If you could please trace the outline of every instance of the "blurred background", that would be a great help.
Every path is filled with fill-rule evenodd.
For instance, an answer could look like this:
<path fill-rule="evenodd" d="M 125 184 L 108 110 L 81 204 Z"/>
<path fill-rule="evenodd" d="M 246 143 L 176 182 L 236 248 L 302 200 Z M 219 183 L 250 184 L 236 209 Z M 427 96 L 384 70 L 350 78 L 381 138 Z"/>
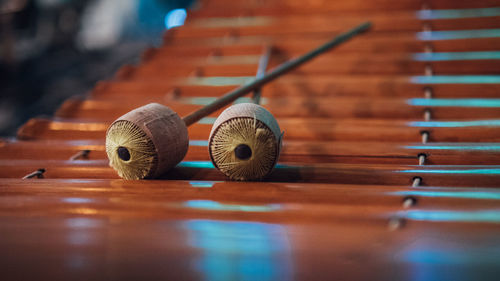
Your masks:
<path fill-rule="evenodd" d="M 51 115 L 66 98 L 76 95 L 84 95 L 91 90 L 98 80 L 110 78 L 122 64 L 137 62 L 142 51 L 148 47 L 160 45 L 162 33 L 167 29 L 183 24 L 186 17 L 186 11 L 194 0 L 0 0 L 0 136 L 13 136 L 18 128 L 31 117 L 43 115 Z"/>

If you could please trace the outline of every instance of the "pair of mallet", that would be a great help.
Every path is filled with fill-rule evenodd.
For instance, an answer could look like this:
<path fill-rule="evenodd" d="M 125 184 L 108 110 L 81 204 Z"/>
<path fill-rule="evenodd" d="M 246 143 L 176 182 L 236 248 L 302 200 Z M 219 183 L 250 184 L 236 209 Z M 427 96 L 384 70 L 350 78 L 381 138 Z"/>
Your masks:
<path fill-rule="evenodd" d="M 181 119 L 178 114 L 166 106 L 154 103 L 137 108 L 120 117 L 109 126 L 106 136 L 106 150 L 111 166 L 118 172 L 119 176 L 125 179 L 136 179 L 157 178 L 175 166 L 182 161 L 188 150 L 189 142 L 187 127 L 245 95 L 257 89 L 308 61 L 370 28 L 371 23 L 367 22 L 341 34 L 325 44 L 298 58 L 285 62 L 277 67 L 228 93 L 209 104 Z M 269 111 L 256 104 L 250 103 L 233 105 L 222 112 L 215 122 L 211 131 L 208 144 L 210 157 L 215 167 L 231 179 L 242 180 L 254 180 L 261 179 L 271 172 L 278 160 L 281 147 L 282 134 L 276 120 Z"/>

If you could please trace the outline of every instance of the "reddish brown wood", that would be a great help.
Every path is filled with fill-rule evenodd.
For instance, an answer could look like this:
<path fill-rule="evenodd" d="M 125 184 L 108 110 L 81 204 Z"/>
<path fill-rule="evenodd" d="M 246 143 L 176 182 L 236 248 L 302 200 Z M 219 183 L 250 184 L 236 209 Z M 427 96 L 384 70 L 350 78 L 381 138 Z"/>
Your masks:
<path fill-rule="evenodd" d="M 500 70 L 498 70 L 498 60 L 445 61 L 435 62 L 413 61 L 407 56 L 404 58 L 394 58 L 385 56 L 366 58 L 362 56 L 358 58 L 352 57 L 333 57 L 322 59 L 318 59 L 295 70 L 290 72 L 290 75 L 305 75 L 312 76 L 324 74 L 365 74 L 392 75 L 396 74 L 423 75 L 426 67 L 431 67 L 435 75 L 494 74 L 500 74 Z M 116 76 L 120 79 L 150 79 L 157 76 L 158 73 L 162 73 L 162 77 L 208 76 L 251 76 L 257 68 L 257 62 L 251 64 L 245 63 L 244 64 L 236 62 L 232 64 L 208 64 L 198 61 L 192 65 L 187 62 L 181 64 L 178 60 L 167 58 L 162 61 L 149 64 L 145 64 L 135 67 L 126 67 Z"/>
<path fill-rule="evenodd" d="M 388 32 L 409 31 L 418 32 L 422 31 L 424 23 L 428 25 L 434 30 L 453 30 L 497 28 L 500 17 L 496 16 L 479 18 L 469 18 L 449 19 L 429 20 L 423 21 L 417 18 L 415 12 L 394 12 L 389 14 L 350 14 L 344 15 L 340 13 L 337 17 L 317 15 L 312 20 L 310 16 L 297 16 L 267 17 L 263 16 L 259 17 L 227 17 L 223 19 L 213 18 L 204 18 L 191 20 L 187 20 L 186 25 L 175 30 L 175 36 L 185 38 L 206 38 L 228 36 L 265 36 L 298 35 L 325 34 L 339 32 L 344 30 L 368 19 L 374 24 L 373 28 L 373 32 Z"/>
<path fill-rule="evenodd" d="M 198 11 L 190 11 L 186 25 L 166 32 L 164 45 L 144 52 L 141 63 L 122 67 L 113 80 L 99 82 L 86 100 L 70 99 L 61 106 L 53 118 L 33 118 L 20 128 L 17 139 L 0 140 L 0 264 L 2 280 L 320 280 L 405 280 L 425 279 L 454 280 L 492 280 L 498 275 L 499 211 L 500 132 L 497 125 L 458 128 L 411 127 L 409 121 L 423 121 L 425 107 L 408 105 L 408 98 L 431 98 L 499 98 L 500 84 L 413 84 L 410 78 L 415 75 L 422 75 L 429 64 L 436 75 L 499 75 L 498 59 L 421 62 L 413 60 L 415 53 L 499 51 L 499 37 L 428 41 L 418 41 L 415 35 L 425 27 L 433 30 L 498 29 L 498 16 L 429 20 L 418 20 L 414 17 L 424 4 L 433 9 L 458 9 L 496 7 L 499 1 L 413 0 L 390 1 L 200 0 Z M 227 86 L 202 85 L 215 77 L 254 76 L 264 43 L 277 47 L 271 59 L 272 66 L 304 53 L 346 27 L 371 18 L 375 24 L 373 32 L 348 43 L 262 89 L 263 103 L 277 118 L 285 133 L 279 167 L 263 182 L 230 182 L 210 165 L 206 142 L 211 124 L 195 124 L 189 131 L 192 142 L 184 162 L 157 181 L 123 181 L 109 165 L 104 149 L 105 129 L 115 118 L 136 107 L 155 101 L 169 106 L 184 117 L 201 106 L 190 104 L 199 97 L 218 97 L 236 88 L 243 80 L 233 78 Z M 432 107 L 431 121 L 499 120 L 498 107 Z M 44 168 L 43 178 L 21 179 L 25 175 Z M 82 150 L 90 150 L 87 158 L 69 160 Z M 422 144 L 422 130 L 429 133 L 426 144 Z"/>
<path fill-rule="evenodd" d="M 257 15 L 264 14 L 278 15 L 295 14 L 302 14 L 325 13 L 330 14 L 338 12 L 348 12 L 352 11 L 371 12 L 409 10 L 413 11 L 422 9 L 422 1 L 409 0 L 397 1 L 398 2 L 380 0 L 370 1 L 370 3 L 361 0 L 347 1 L 331 1 L 327 0 L 313 1 L 305 3 L 299 0 L 275 0 L 267 2 L 263 6 L 263 2 L 257 0 L 249 1 L 235 1 L 227 0 L 221 1 L 205 0 L 200 4 L 200 8 L 195 15 L 197 17 L 205 16 L 218 17 L 225 17 L 246 14 L 253 14 Z M 497 2 L 493 0 L 485 0 L 474 2 L 469 1 L 437 0 L 428 3 L 428 7 L 434 9 L 460 9 L 494 7 L 498 6 Z"/>
<path fill-rule="evenodd" d="M 389 33 L 368 34 L 362 39 L 350 42 L 336 49 L 336 52 L 370 52 L 376 54 L 380 53 L 409 52 L 424 52 L 426 45 L 431 46 L 435 52 L 472 51 L 486 51 L 497 50 L 500 43 L 500 38 L 496 37 L 486 38 L 440 40 L 434 41 L 427 41 L 417 40 L 417 34 L 413 32 L 402 32 L 395 34 L 388 32 Z M 217 49 L 229 47 L 230 52 L 221 52 L 226 55 L 233 54 L 244 54 L 248 49 L 252 50 L 261 49 L 263 44 L 271 44 L 281 50 L 294 54 L 299 54 L 311 49 L 333 35 L 334 34 L 318 34 L 320 35 L 282 36 L 256 36 L 238 37 L 234 39 L 229 39 L 226 37 L 222 37 L 202 39 L 169 37 L 167 42 L 177 47 L 165 46 L 158 54 L 166 54 L 168 50 L 181 48 L 185 51 L 179 51 L 180 54 L 196 54 L 200 48 L 206 53 L 207 48 L 209 48 L 208 54 L 217 54 Z"/>
<path fill-rule="evenodd" d="M 333 120 L 321 118 L 311 118 L 305 120 L 301 118 L 283 118 L 278 120 L 281 128 L 285 131 L 287 138 L 291 140 L 350 141 L 360 141 L 413 142 L 421 140 L 421 132 L 426 131 L 430 132 L 430 142 L 469 142 L 473 141 L 484 142 L 495 142 L 500 140 L 500 132 L 495 126 L 461 127 L 438 128 L 432 127 L 413 127 L 409 125 L 411 121 L 375 119 L 347 119 Z M 67 140 L 90 139 L 102 139 L 108 126 L 113 121 L 103 122 L 81 122 L 77 120 L 67 121 L 63 120 L 57 121 L 52 121 L 48 119 L 36 118 L 27 122 L 18 132 L 18 137 L 22 139 L 54 139 Z M 207 139 L 211 128 L 211 124 L 201 124 L 197 123 L 188 128 L 190 139 Z"/>
<path fill-rule="evenodd" d="M 498 115 L 498 108 L 492 107 L 444 107 L 418 106 L 410 105 L 411 99 L 382 98 L 334 97 L 329 98 L 313 97 L 302 97 L 296 96 L 287 98 L 283 97 L 271 98 L 264 97 L 261 104 L 277 117 L 308 117 L 315 118 L 319 117 L 336 119 L 347 118 L 410 119 L 414 120 L 423 119 L 425 110 L 431 110 L 433 120 L 440 120 L 495 119 Z M 198 98 L 179 98 L 174 100 L 145 98 L 138 95 L 123 97 L 120 101 L 104 100 L 89 100 L 69 99 L 63 104 L 55 115 L 67 119 L 71 118 L 88 121 L 113 120 L 140 105 L 156 102 L 170 107 L 182 117 L 200 108 L 202 105 L 192 104 L 206 101 Z M 209 116 L 216 117 L 222 112 L 219 110 Z"/>
<path fill-rule="evenodd" d="M 380 165 L 360 164 L 345 164 L 333 163 L 315 164 L 285 163 L 277 168 L 263 181 L 278 182 L 333 183 L 338 184 L 412 185 L 414 178 L 419 176 L 423 179 L 420 185 L 431 186 L 489 187 L 496 187 L 500 179 L 500 174 L 494 172 L 498 170 L 499 165 L 474 165 L 470 166 L 464 165 L 443 166 L 435 165 L 428 166 L 379 164 Z M 45 169 L 44 178 L 55 179 L 59 178 L 66 179 L 119 179 L 115 171 L 107 165 L 108 160 L 79 161 L 39 160 L 0 160 L 0 178 L 21 178 L 26 175 L 41 168 Z M 214 167 L 208 167 L 204 164 L 200 167 L 182 163 L 161 177 L 160 179 L 202 181 L 222 181 L 228 179 Z M 492 172 L 477 173 L 478 170 L 487 170 Z M 44 180 L 42 179 L 29 179 L 33 180 Z"/>
<path fill-rule="evenodd" d="M 435 98 L 497 98 L 500 86 L 496 84 L 437 84 L 433 85 L 415 84 L 409 82 L 407 77 L 379 77 L 371 75 L 367 76 L 362 75 L 348 76 L 336 75 L 332 77 L 321 77 L 316 76 L 305 79 L 300 76 L 288 76 L 279 79 L 275 82 L 263 88 L 263 97 L 318 96 L 323 97 L 327 96 L 372 97 L 398 97 L 413 98 L 424 97 L 424 88 L 431 88 Z M 174 99 L 176 92 L 180 96 L 198 97 L 203 96 L 218 96 L 233 89 L 237 85 L 223 86 L 203 86 L 184 84 L 182 80 L 165 81 L 100 81 L 90 95 L 92 99 L 122 99 L 131 96 L 142 96 L 146 95 L 152 99 L 164 99 L 168 101 Z"/>

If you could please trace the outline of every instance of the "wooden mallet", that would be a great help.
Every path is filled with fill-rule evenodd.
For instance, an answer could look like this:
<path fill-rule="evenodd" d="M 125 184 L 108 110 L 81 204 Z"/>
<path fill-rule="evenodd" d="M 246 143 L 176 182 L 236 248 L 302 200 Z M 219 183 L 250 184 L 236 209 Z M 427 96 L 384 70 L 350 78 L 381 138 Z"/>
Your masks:
<path fill-rule="evenodd" d="M 339 35 L 325 44 L 299 57 L 288 61 L 272 69 L 263 76 L 256 78 L 224 95 L 213 102 L 182 118 L 175 112 L 166 106 L 154 103 L 143 106 L 126 113 L 111 124 L 106 133 L 106 150 L 111 166 L 118 172 L 119 176 L 125 179 L 141 179 L 158 177 L 181 162 L 188 150 L 189 142 L 187 127 L 216 111 L 233 102 L 237 99 L 257 89 L 325 52 L 359 34 L 369 29 L 372 24 L 367 22 Z M 239 155 L 244 159 L 250 153 L 248 149 L 240 146 L 235 153 Z M 249 111 L 265 112 L 254 107 Z M 279 132 L 279 127 L 270 130 L 276 135 L 275 131 Z M 269 127 L 272 122 L 260 122 Z M 275 155 L 276 160 L 279 153 L 279 147 Z M 248 179 L 245 177 L 232 177 L 238 179 Z M 267 134 L 261 134 L 262 138 Z"/>

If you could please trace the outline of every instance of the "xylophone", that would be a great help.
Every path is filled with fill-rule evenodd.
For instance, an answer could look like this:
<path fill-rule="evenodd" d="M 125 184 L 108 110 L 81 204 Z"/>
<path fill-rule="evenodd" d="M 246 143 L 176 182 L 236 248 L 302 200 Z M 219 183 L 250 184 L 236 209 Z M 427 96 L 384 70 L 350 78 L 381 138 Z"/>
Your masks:
<path fill-rule="evenodd" d="M 15 138 L 0 141 L 0 280 L 44 279 L 61 280 L 159 279 L 182 280 L 496 280 L 500 272 L 500 46 L 500 6 L 498 1 L 412 0 L 387 1 L 199 0 L 189 15 L 185 25 L 166 31 L 163 46 L 145 51 L 140 64 L 122 66 L 113 80 L 99 82 L 86 99 L 69 98 L 52 117 L 36 117 L 23 124 Z M 106 130 L 114 120 L 137 107 L 151 103 L 164 104 L 184 117 L 253 79 L 263 57 L 269 56 L 269 69 L 317 47 L 336 34 L 369 19 L 373 24 L 372 30 L 262 87 L 255 99 L 275 116 L 284 135 L 280 160 L 273 172 L 261 181 L 231 181 L 212 164 L 208 151 L 210 131 L 222 108 L 188 127 L 189 147 L 184 160 L 157 180 L 122 180 L 109 165 L 105 144 Z M 252 95 L 238 99 L 235 103 L 252 101 Z"/>

